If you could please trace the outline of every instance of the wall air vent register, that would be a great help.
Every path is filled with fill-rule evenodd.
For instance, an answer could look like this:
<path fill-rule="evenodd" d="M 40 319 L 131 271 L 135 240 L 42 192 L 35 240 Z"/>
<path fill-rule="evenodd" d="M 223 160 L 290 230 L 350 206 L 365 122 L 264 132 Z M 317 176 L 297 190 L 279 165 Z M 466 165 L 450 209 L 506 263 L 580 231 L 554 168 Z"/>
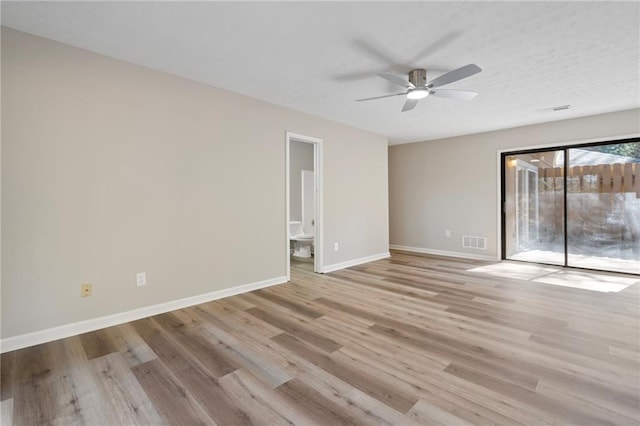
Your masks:
<path fill-rule="evenodd" d="M 462 235 L 462 248 L 469 248 L 482 250 L 486 250 L 487 245 L 486 244 L 486 237 L 474 236 L 470 236 Z"/>

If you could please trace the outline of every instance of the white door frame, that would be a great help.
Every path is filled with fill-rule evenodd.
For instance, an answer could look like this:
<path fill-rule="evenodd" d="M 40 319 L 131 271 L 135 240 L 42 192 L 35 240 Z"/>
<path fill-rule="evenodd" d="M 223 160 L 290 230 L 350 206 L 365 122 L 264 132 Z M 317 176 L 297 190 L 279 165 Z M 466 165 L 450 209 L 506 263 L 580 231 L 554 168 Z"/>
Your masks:
<path fill-rule="evenodd" d="M 318 138 L 286 131 L 285 138 L 286 152 L 285 169 L 286 183 L 285 181 L 286 192 L 285 209 L 286 213 L 285 217 L 286 265 L 286 273 L 287 281 L 290 281 L 290 241 L 289 237 L 290 205 L 290 145 L 291 141 L 310 143 L 314 146 L 315 207 L 314 246 L 314 272 L 319 273 L 323 273 L 323 246 L 322 242 L 323 230 L 323 181 L 322 177 L 323 165 L 322 144 L 323 140 Z"/>
<path fill-rule="evenodd" d="M 537 183 L 535 185 L 535 188 L 529 188 L 529 173 L 534 173 L 537 181 L 538 173 L 539 168 L 531 164 L 520 159 L 516 159 L 515 176 L 516 180 L 515 187 L 515 199 L 519 195 L 519 176 L 518 171 L 523 169 L 526 173 L 526 177 L 523 185 L 525 194 L 520 194 L 526 196 L 525 201 L 526 207 L 524 208 L 525 212 L 520 211 L 521 207 L 519 202 L 515 202 L 515 220 L 516 230 L 515 234 L 516 238 L 515 248 L 520 249 L 520 239 L 521 231 L 519 227 L 520 214 L 526 216 L 526 228 L 524 233 L 526 236 L 526 245 L 533 239 L 538 239 L 539 229 L 539 199 Z M 531 211 L 530 200 L 532 191 L 534 194 L 534 198 L 535 230 L 535 235 L 533 238 L 530 234 L 531 229 L 530 225 L 531 217 L 529 216 Z"/>

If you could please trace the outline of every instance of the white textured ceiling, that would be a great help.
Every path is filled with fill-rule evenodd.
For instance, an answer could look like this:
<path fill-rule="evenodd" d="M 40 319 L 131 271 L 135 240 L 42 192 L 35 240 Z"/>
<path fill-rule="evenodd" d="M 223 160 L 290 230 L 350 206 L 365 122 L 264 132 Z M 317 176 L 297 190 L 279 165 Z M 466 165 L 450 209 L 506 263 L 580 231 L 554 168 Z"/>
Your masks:
<path fill-rule="evenodd" d="M 388 136 L 391 143 L 419 141 L 640 107 L 640 2 L 258 2 L 2 2 L 2 25 L 174 74 Z M 475 62 L 484 72 L 448 86 L 480 92 L 472 101 L 456 101 L 433 97 L 423 99 L 413 111 L 402 113 L 403 96 L 356 104 L 353 99 L 403 91 L 375 75 L 380 72 L 404 73 L 415 67 L 435 70 L 429 77 Z M 571 103 L 570 110 L 555 112 L 539 110 Z"/>

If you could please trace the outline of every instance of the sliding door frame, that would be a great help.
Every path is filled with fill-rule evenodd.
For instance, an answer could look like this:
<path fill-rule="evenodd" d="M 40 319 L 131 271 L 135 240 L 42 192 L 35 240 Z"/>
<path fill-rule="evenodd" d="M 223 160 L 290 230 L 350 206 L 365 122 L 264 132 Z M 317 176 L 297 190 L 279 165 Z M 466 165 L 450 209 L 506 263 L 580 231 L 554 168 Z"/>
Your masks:
<path fill-rule="evenodd" d="M 498 185 L 499 189 L 499 195 L 498 199 L 499 203 L 498 212 L 499 230 L 500 234 L 498 240 L 500 244 L 498 251 L 502 260 L 566 267 L 567 268 L 586 270 L 602 271 L 604 270 L 572 266 L 568 265 L 568 217 L 566 208 L 567 204 L 567 184 L 569 164 L 569 159 L 568 150 L 575 148 L 579 148 L 608 145 L 640 142 L 640 135 L 624 135 L 626 136 L 601 138 L 594 140 L 556 144 L 539 145 L 534 147 L 526 147 L 500 150 L 498 152 L 498 163 L 500 180 Z M 505 160 L 509 156 L 523 154 L 531 154 L 543 152 L 554 151 L 564 151 L 563 179 L 564 195 L 564 227 L 563 231 L 564 243 L 564 265 L 550 264 L 542 262 L 534 262 L 514 260 L 506 258 L 506 182 Z M 604 271 L 637 276 L 637 274 L 614 271 Z"/>

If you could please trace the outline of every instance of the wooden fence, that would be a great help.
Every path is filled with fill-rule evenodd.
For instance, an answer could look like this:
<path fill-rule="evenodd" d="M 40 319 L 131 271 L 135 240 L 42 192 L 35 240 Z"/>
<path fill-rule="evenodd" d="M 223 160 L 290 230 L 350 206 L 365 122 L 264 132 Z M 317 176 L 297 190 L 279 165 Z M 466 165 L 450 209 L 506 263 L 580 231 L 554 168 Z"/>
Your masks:
<path fill-rule="evenodd" d="M 640 171 L 640 164 L 636 163 L 628 163 L 622 164 L 619 163 L 615 164 L 607 164 L 570 167 L 568 173 L 568 191 L 573 192 L 625 193 L 631 193 L 635 192 L 636 197 L 640 198 L 640 179 L 638 175 Z M 543 168 L 539 169 L 539 177 L 548 189 L 553 190 L 557 189 L 561 183 L 564 172 L 564 168 L 560 167 L 553 168 Z"/>

